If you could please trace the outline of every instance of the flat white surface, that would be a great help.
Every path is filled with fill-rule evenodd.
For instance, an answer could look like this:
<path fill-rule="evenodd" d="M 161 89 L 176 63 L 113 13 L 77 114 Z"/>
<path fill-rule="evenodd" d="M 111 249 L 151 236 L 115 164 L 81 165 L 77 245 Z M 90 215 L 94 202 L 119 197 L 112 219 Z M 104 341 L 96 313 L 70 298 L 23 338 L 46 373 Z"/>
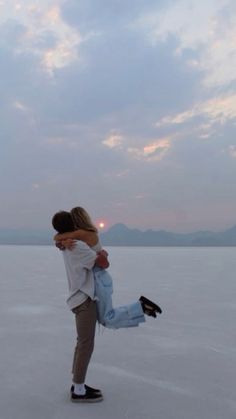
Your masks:
<path fill-rule="evenodd" d="M 71 384 L 70 372 L 75 336 L 73 316 L 66 306 L 67 286 L 62 256 L 58 250 L 52 247 L 0 246 L 0 275 L 1 281 L 0 304 L 0 401 L 1 419 L 75 419 L 103 419 L 107 418 L 154 419 L 236 419 L 235 383 L 236 379 L 236 340 L 235 325 L 236 303 L 236 248 L 110 248 L 111 273 L 114 280 L 114 303 L 120 305 L 135 301 L 142 294 L 158 302 L 163 309 L 163 314 L 157 319 L 148 318 L 146 323 L 138 328 L 114 331 L 101 328 L 97 332 L 95 349 L 88 373 L 87 383 L 101 388 L 104 394 L 104 401 L 93 405 L 72 404 L 69 399 L 69 388 Z"/>

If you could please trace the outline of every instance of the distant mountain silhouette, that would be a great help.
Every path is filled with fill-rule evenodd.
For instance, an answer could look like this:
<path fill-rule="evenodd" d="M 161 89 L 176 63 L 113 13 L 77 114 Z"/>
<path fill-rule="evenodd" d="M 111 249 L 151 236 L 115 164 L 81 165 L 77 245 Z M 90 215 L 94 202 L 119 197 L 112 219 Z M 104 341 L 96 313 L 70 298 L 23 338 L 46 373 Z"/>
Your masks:
<path fill-rule="evenodd" d="M 100 234 L 103 245 L 108 246 L 224 246 L 236 246 L 236 226 L 222 232 L 201 231 L 197 232 L 184 234 L 168 232 L 164 230 L 155 231 L 150 229 L 145 231 L 129 228 L 123 224 L 119 223 L 114 225 L 107 231 Z M 12 229 L 0 229 L 0 244 L 31 245 L 49 245 L 53 244 L 53 240 L 54 230 L 34 230 Z"/>
<path fill-rule="evenodd" d="M 36 230 L 14 229 L 0 229 L 0 244 L 29 245 L 49 245 L 53 243 L 53 237 L 55 232 L 51 230 Z"/>
<path fill-rule="evenodd" d="M 173 233 L 162 230 L 157 231 L 149 230 L 143 232 L 137 229 L 129 229 L 126 225 L 118 223 L 111 227 L 108 231 L 101 234 L 101 239 L 103 244 L 109 246 L 186 246 L 236 246 L 236 226 L 223 232 L 217 233 L 206 231 L 202 231 L 184 234 L 178 233 Z"/>

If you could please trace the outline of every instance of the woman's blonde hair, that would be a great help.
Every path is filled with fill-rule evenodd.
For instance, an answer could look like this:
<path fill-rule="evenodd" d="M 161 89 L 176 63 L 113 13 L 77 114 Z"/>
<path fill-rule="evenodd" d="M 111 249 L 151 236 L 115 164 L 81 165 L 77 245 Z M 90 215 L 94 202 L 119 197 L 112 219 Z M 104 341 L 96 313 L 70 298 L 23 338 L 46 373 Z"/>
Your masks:
<path fill-rule="evenodd" d="M 81 207 L 75 207 L 70 212 L 72 217 L 75 228 L 79 229 L 83 229 L 83 230 L 95 232 L 97 233 L 97 229 L 93 223 L 89 215 L 85 209 Z"/>

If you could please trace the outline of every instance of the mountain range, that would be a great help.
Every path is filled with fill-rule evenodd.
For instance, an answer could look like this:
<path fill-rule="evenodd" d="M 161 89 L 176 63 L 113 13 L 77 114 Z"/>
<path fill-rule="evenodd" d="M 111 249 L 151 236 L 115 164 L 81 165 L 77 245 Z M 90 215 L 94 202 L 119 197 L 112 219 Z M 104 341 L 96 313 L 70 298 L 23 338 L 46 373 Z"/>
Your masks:
<path fill-rule="evenodd" d="M 190 233 L 174 233 L 163 230 L 149 230 L 143 231 L 136 229 L 131 229 L 123 224 L 119 223 L 114 225 L 108 230 L 100 234 L 101 240 L 104 246 L 236 246 L 236 226 L 221 232 L 201 231 Z M 53 242 L 52 238 L 55 233 L 53 230 L 40 230 L 6 229 L 0 229 L 0 244 L 27 245 L 51 245 Z"/>
<path fill-rule="evenodd" d="M 137 229 L 130 229 L 123 224 L 116 224 L 109 229 L 108 231 L 101 234 L 101 239 L 103 244 L 109 246 L 109 245 L 120 246 L 236 246 L 236 226 L 222 232 L 217 233 L 208 231 L 200 231 L 192 233 L 174 233 L 163 230 L 156 231 L 152 230 L 148 230 L 143 232 Z"/>

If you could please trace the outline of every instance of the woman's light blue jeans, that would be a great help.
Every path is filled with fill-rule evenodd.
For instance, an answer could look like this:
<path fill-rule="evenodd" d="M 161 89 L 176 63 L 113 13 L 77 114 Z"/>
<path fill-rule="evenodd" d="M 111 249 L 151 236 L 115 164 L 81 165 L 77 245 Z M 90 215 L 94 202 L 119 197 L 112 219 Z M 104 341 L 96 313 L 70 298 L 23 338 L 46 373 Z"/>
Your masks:
<path fill-rule="evenodd" d="M 93 269 L 95 285 L 95 292 L 97 308 L 97 318 L 99 323 L 108 328 L 116 329 L 120 328 L 135 327 L 139 325 L 140 323 L 145 322 L 145 318 L 141 304 L 139 301 L 131 304 L 113 308 L 112 300 L 113 286 L 112 279 L 108 271 L 104 269 L 98 267 L 94 267 Z"/>

